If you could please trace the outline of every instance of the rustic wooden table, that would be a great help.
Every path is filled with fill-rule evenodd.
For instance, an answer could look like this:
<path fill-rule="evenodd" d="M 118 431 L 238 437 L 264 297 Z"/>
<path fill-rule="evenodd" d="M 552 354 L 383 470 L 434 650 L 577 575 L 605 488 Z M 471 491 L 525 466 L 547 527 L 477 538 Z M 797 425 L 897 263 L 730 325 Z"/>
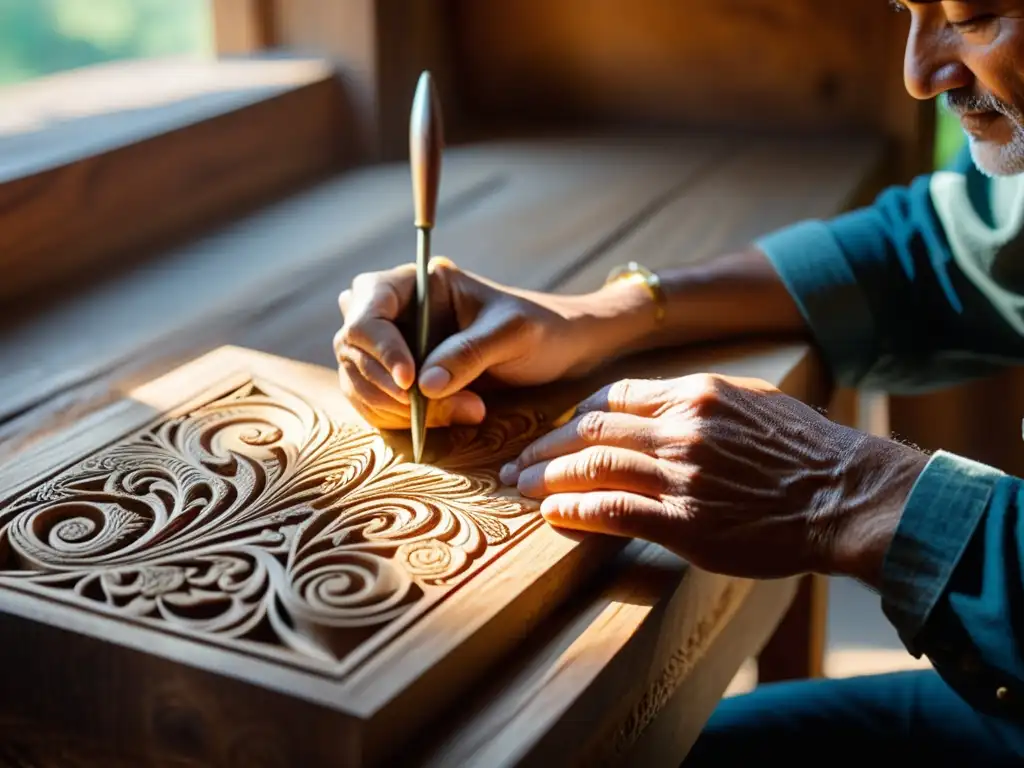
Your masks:
<path fill-rule="evenodd" d="M 123 269 L 4 315 L 0 353 L 0 461 L 25 461 L 42 439 L 72 422 L 83 421 L 131 388 L 217 346 L 233 344 L 331 367 L 331 338 L 339 323 L 336 295 L 358 273 L 406 262 L 412 257 L 408 167 L 400 163 L 353 171 L 315 184 L 131 268 Z M 434 251 L 496 281 L 542 290 L 584 291 L 598 286 L 611 266 L 635 257 L 653 269 L 704 259 L 799 218 L 829 216 L 848 207 L 883 156 L 872 140 L 798 140 L 677 134 L 669 137 L 570 136 L 487 142 L 453 149 L 446 154 Z M 401 752 L 409 764 L 488 766 L 553 762 L 675 765 L 682 758 L 742 661 L 760 651 L 792 601 L 796 581 L 752 582 L 703 574 L 654 546 L 636 542 L 585 591 L 563 607 L 453 711 L 444 713 Z M 820 372 L 808 347 L 780 344 L 773 346 L 687 352 L 692 369 L 721 367 L 767 378 L 816 403 L 824 399 Z M 17 765 L 67 765 L 77 753 L 85 765 L 117 765 L 102 745 L 69 745 L 39 722 L 26 729 L 17 701 L 1 700 L 7 759 Z M 657 370 L 649 359 L 633 372 Z"/>

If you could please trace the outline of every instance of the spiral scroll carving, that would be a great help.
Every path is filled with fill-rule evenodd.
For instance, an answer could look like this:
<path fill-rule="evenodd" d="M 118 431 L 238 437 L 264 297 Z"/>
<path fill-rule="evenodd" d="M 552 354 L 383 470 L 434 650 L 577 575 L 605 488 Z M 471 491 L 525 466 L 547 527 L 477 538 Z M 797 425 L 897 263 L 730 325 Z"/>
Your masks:
<path fill-rule="evenodd" d="M 72 602 L 82 607 L 285 660 L 335 669 L 351 651 L 372 640 L 376 630 L 433 604 L 539 522 L 534 505 L 501 489 L 496 468 L 540 433 L 541 421 L 524 411 L 494 417 L 481 427 L 449 429 L 430 463 L 411 464 L 378 433 L 337 422 L 298 395 L 270 383 L 252 381 L 185 415 L 166 418 L 77 463 L 0 508 L 0 584 Z"/>

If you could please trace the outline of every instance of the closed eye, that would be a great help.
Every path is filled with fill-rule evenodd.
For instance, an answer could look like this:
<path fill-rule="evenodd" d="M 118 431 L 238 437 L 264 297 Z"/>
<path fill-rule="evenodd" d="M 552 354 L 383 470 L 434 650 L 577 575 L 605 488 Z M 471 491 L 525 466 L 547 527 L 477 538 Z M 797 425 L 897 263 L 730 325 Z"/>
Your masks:
<path fill-rule="evenodd" d="M 998 18 L 993 14 L 983 14 L 964 20 L 954 21 L 950 21 L 949 24 L 956 29 L 961 30 L 967 30 L 978 29 Z"/>

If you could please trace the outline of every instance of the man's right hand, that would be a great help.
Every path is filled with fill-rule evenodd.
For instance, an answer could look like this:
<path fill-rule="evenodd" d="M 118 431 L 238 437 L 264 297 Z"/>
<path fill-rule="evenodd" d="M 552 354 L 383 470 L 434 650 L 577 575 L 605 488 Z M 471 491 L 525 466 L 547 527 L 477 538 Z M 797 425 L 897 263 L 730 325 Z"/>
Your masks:
<path fill-rule="evenodd" d="M 625 341 L 626 307 L 635 307 L 646 300 L 635 286 L 611 286 L 595 295 L 567 296 L 513 289 L 460 270 L 445 258 L 431 261 L 432 324 L 444 334 L 422 365 L 418 383 L 428 402 L 428 426 L 480 423 L 486 414 L 483 399 L 467 387 L 485 377 L 504 385 L 521 386 L 541 384 L 590 371 Z M 399 327 L 401 318 L 408 315 L 415 296 L 415 267 L 411 263 L 387 271 L 360 274 L 338 299 L 345 323 L 333 340 L 343 392 L 370 423 L 382 429 L 401 429 L 409 427 L 409 390 L 416 374 L 413 354 Z"/>

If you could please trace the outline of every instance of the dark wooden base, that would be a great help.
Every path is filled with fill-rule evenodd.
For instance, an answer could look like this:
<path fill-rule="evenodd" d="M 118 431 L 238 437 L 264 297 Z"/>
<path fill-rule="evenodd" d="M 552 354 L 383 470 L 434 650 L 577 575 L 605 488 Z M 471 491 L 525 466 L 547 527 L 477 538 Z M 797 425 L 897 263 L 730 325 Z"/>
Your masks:
<path fill-rule="evenodd" d="M 827 615 L 827 579 L 821 576 L 811 575 L 802 578 L 792 603 L 773 635 L 758 656 L 758 684 L 788 680 L 824 677 L 824 651 Z"/>

